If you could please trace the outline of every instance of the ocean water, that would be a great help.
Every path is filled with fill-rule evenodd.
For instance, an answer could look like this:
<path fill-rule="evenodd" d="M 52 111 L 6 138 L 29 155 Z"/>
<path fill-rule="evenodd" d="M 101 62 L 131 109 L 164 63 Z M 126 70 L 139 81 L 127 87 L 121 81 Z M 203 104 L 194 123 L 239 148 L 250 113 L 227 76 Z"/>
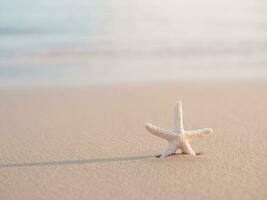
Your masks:
<path fill-rule="evenodd" d="M 267 1 L 260 0 L 143 0 L 40 0 L 0 0 L 0 86 L 82 85 L 156 81 L 171 81 L 203 79 L 207 80 L 230 79 L 267 79 Z"/>

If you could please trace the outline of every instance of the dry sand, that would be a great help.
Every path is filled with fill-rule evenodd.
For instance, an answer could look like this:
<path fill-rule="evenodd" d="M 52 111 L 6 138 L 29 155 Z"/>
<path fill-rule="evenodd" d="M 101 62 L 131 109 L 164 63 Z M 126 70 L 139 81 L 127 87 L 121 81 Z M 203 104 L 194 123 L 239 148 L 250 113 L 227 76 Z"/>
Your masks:
<path fill-rule="evenodd" d="M 189 82 L 182 83 L 159 85 L 114 86 L 104 87 L 32 89 L 0 89 L 0 200 L 9 200 L 76 199 L 192 199 L 196 200 L 201 199 L 267 199 L 267 193 L 267 86 L 266 82 L 233 82 L 229 83 L 203 82 Z M 215 131 L 212 135 L 192 143 L 193 149 L 201 154 L 195 158 L 187 155 L 177 155 L 164 159 L 153 158 L 164 148 L 165 142 L 145 131 L 144 124 L 147 120 L 159 126 L 168 128 L 172 126 L 173 105 L 179 100 L 183 100 L 185 123 L 185 129 L 212 127 Z"/>

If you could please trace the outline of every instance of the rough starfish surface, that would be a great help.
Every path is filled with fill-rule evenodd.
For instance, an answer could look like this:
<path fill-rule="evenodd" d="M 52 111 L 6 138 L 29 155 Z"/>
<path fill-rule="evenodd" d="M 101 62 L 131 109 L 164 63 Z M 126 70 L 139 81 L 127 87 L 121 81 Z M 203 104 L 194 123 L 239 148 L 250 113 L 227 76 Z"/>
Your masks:
<path fill-rule="evenodd" d="M 178 102 L 175 107 L 174 114 L 174 126 L 173 130 L 165 130 L 155 126 L 149 123 L 146 124 L 145 127 L 150 133 L 168 141 L 168 143 L 161 153 L 159 157 L 164 158 L 170 155 L 175 154 L 175 152 L 179 149 L 183 152 L 181 153 L 189 154 L 195 156 L 196 154 L 193 150 L 189 142 L 190 141 L 199 138 L 214 131 L 210 128 L 205 128 L 197 130 L 189 131 L 185 131 L 183 127 L 183 122 L 182 103 Z"/>

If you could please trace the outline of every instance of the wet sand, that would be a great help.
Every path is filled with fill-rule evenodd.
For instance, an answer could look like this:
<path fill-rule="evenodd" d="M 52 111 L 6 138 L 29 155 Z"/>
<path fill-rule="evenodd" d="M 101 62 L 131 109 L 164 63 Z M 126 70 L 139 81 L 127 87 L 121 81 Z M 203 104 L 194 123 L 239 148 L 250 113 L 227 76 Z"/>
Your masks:
<path fill-rule="evenodd" d="M 267 82 L 180 82 L 182 83 L 164 84 L 84 87 L 70 88 L 0 89 L 0 200 L 23 199 L 125 199 L 195 199 L 265 199 L 267 194 L 267 128 L 266 123 L 267 103 Z M 192 142 L 192 147 L 199 155 L 195 157 L 177 154 L 166 159 L 155 158 L 165 145 L 164 141 L 148 133 L 144 128 L 145 122 L 151 122 L 161 127 L 168 128 L 172 126 L 173 106 L 179 100 L 183 101 L 185 128 L 190 129 L 210 127 L 216 131 L 204 139 Z"/>

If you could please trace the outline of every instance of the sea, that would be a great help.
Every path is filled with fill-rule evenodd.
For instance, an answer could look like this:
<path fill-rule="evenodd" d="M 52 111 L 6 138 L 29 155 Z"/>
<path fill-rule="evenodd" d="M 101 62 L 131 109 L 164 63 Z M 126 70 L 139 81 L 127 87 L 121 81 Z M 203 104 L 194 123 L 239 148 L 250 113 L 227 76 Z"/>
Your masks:
<path fill-rule="evenodd" d="M 262 0 L 145 0 L 0 0 L 0 87 L 7 87 L 99 85 L 157 82 L 189 80 L 258 80 L 267 79 L 267 1 Z"/>

